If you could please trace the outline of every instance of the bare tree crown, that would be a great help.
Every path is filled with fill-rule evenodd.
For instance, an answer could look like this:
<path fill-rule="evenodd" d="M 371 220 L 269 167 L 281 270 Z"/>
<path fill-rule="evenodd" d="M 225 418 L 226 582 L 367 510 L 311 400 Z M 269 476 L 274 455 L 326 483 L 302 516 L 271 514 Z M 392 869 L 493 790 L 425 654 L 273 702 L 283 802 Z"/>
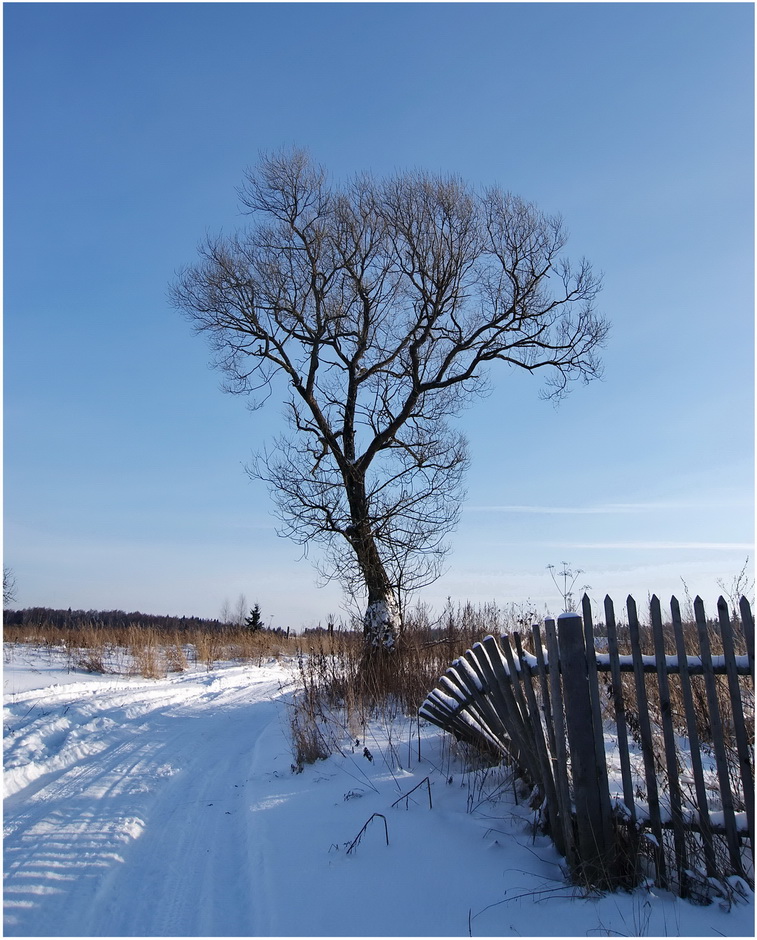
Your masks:
<path fill-rule="evenodd" d="M 457 521 L 467 460 L 465 439 L 446 422 L 486 386 L 490 364 L 499 360 L 521 370 L 546 372 L 546 397 L 564 396 L 572 379 L 591 380 L 601 374 L 597 352 L 606 337 L 607 324 L 594 310 L 600 282 L 587 261 L 572 265 L 562 254 L 567 239 L 561 220 L 496 187 L 478 192 L 458 178 L 412 171 L 379 181 L 365 174 L 337 187 L 303 150 L 265 156 L 257 169 L 248 171 L 238 195 L 253 224 L 237 235 L 207 239 L 200 249 L 200 262 L 181 271 L 172 288 L 173 301 L 210 340 L 230 391 L 264 398 L 277 374 L 288 383 L 287 415 L 293 434 L 260 456 L 252 472 L 270 483 L 287 535 L 305 543 L 316 538 L 330 547 L 331 574 L 370 587 L 369 566 L 384 567 L 387 589 L 412 588 L 436 576 L 445 548 L 442 541 Z"/>

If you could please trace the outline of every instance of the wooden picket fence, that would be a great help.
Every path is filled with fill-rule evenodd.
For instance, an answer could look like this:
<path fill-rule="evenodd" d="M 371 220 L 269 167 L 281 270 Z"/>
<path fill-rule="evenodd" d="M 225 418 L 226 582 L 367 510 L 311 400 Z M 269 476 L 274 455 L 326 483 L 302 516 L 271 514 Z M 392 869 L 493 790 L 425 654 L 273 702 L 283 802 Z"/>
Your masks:
<path fill-rule="evenodd" d="M 678 600 L 671 598 L 671 624 L 664 624 L 658 598 L 650 599 L 651 627 L 641 626 L 633 598 L 627 600 L 627 626 L 617 625 L 612 599 L 606 597 L 603 635 L 595 636 L 590 600 L 584 595 L 581 614 L 567 614 L 533 627 L 529 638 L 515 632 L 497 639 L 490 635 L 454 662 L 421 706 L 420 715 L 463 740 L 505 756 L 536 789 L 543 825 L 568 863 L 574 882 L 608 887 L 633 884 L 646 875 L 684 897 L 706 898 L 713 882 L 735 874 L 754 884 L 754 623 L 749 603 L 740 599 L 740 623 L 732 623 L 725 600 L 718 599 L 718 621 L 708 624 L 700 597 L 694 601 L 695 624 L 683 624 Z"/>

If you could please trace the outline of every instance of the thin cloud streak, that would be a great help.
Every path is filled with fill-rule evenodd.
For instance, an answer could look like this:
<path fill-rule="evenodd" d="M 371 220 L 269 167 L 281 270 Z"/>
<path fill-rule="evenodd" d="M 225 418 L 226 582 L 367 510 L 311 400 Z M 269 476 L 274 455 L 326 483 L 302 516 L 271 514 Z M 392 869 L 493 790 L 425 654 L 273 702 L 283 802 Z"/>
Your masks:
<path fill-rule="evenodd" d="M 540 543 L 546 547 L 570 549 L 601 550 L 699 550 L 716 551 L 745 551 L 752 552 L 755 544 L 746 542 L 730 542 L 642 541 L 622 541 L 620 542 L 554 542 Z"/>
<path fill-rule="evenodd" d="M 669 501 L 671 502 L 622 503 L 593 506 L 579 506 L 569 507 L 526 505 L 508 505 L 468 506 L 464 507 L 464 511 L 555 515 L 595 515 L 632 514 L 661 511 L 700 509 L 705 508 L 733 508 L 734 504 L 703 502 L 695 502 Z"/>

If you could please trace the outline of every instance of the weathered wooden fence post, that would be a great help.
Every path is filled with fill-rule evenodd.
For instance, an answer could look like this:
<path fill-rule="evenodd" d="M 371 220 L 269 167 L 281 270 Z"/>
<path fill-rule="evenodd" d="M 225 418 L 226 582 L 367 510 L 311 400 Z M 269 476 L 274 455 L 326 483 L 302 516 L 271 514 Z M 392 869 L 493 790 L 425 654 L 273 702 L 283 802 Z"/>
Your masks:
<path fill-rule="evenodd" d="M 545 621 L 545 630 L 549 661 L 549 685 L 552 713 L 554 721 L 554 731 L 555 745 L 553 753 L 553 767 L 560 808 L 560 816 L 565 847 L 565 854 L 572 876 L 578 873 L 580 865 L 573 827 L 573 818 L 570 794 L 568 771 L 568 761 L 564 715 L 564 706 L 560 678 L 560 662 L 556 626 L 554 619 L 548 617 Z"/>
<path fill-rule="evenodd" d="M 604 811 L 608 803 L 606 794 L 599 792 L 605 765 L 605 755 L 596 753 L 595 734 L 587 662 L 587 655 L 595 655 L 593 650 L 587 651 L 585 647 L 582 620 L 577 613 L 565 613 L 558 618 L 558 639 L 568 740 L 570 749 L 578 841 L 578 848 L 583 876 L 589 884 L 612 884 L 615 864 L 611 817 Z"/>
<path fill-rule="evenodd" d="M 731 784 L 715 675 L 713 667 L 708 628 L 703 602 L 698 595 L 694 601 L 695 618 L 698 632 L 701 657 L 704 670 L 704 677 L 713 747 L 715 757 L 726 836 L 731 863 L 735 872 L 743 877 L 744 872 L 741 860 L 741 852 L 734 811 L 734 803 Z"/>

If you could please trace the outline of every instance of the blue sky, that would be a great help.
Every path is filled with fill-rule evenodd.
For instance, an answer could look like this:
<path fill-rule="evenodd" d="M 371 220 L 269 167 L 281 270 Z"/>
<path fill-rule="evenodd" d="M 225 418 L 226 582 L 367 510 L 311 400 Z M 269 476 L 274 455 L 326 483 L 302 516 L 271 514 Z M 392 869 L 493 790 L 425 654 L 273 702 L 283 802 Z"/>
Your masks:
<path fill-rule="evenodd" d="M 297 547 L 278 538 L 265 486 L 249 481 L 242 467 L 282 423 L 276 401 L 251 414 L 240 399 L 222 394 L 206 346 L 167 303 L 167 285 L 204 235 L 242 226 L 234 188 L 261 151 L 302 144 L 339 180 L 364 169 L 380 175 L 412 167 L 459 174 L 477 186 L 496 182 L 566 219 L 571 257 L 587 256 L 605 276 L 599 307 L 612 323 L 603 381 L 579 388 L 557 409 L 538 398 L 539 379 L 497 369 L 490 397 L 473 405 L 461 418 L 471 449 L 468 495 L 444 577 L 421 596 L 438 611 L 448 595 L 455 601 L 533 602 L 557 612 L 561 603 L 545 566 L 566 561 L 582 569 L 592 597 L 681 593 L 681 579 L 711 603 L 753 553 L 754 529 L 754 32 L 752 3 L 599 4 L 194 4 L 4 3 L 4 553 L 18 583 L 17 606 L 105 608 L 213 616 L 242 592 L 275 626 L 310 626 L 341 610 L 337 586 L 318 587 L 316 573 Z"/>

